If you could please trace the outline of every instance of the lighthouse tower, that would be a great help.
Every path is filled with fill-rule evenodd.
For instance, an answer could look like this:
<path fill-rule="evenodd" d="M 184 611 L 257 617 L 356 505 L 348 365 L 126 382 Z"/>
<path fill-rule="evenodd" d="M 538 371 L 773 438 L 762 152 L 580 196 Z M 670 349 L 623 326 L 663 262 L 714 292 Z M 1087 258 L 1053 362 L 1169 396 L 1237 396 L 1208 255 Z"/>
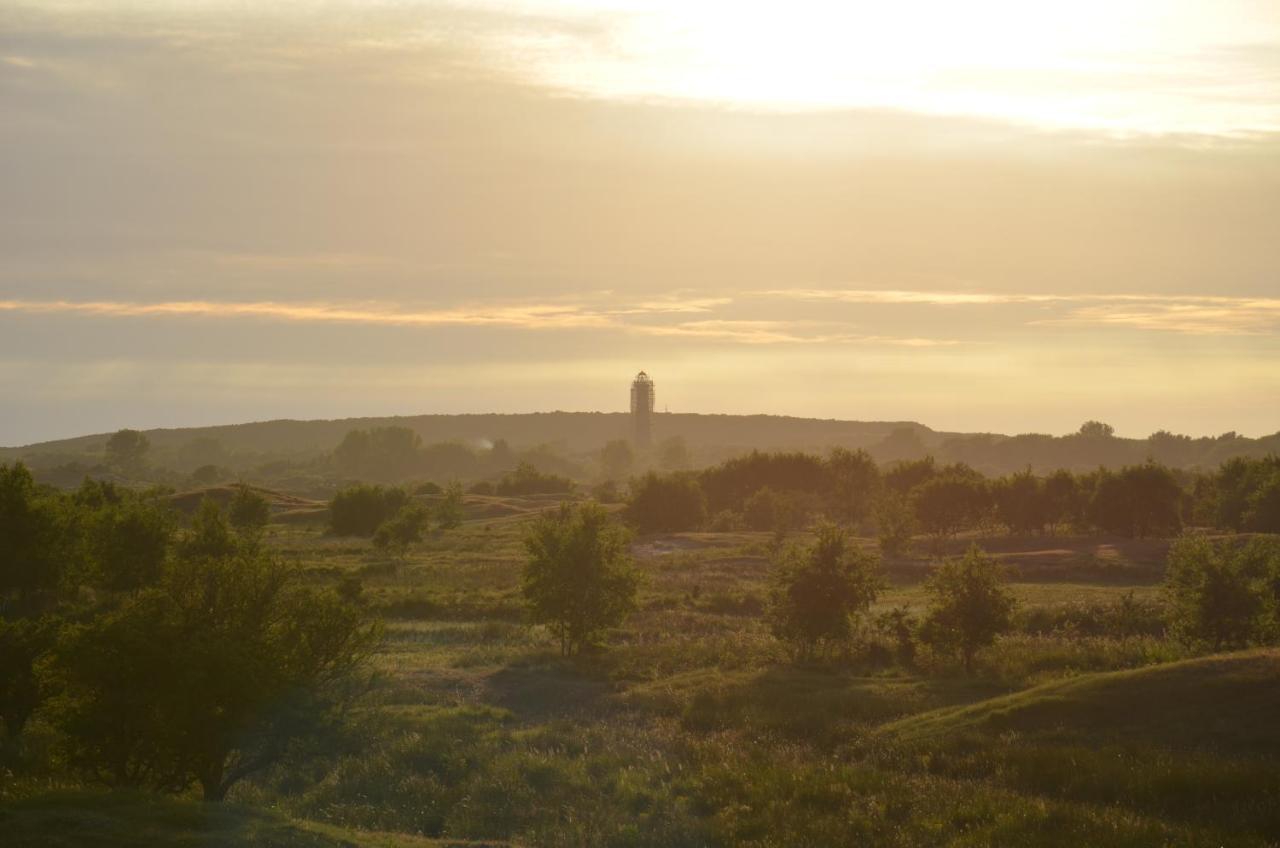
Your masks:
<path fill-rule="evenodd" d="M 652 418 L 655 401 L 655 392 L 653 380 L 642 370 L 631 383 L 631 411 L 633 426 L 633 441 L 638 448 L 648 448 L 652 440 Z"/>

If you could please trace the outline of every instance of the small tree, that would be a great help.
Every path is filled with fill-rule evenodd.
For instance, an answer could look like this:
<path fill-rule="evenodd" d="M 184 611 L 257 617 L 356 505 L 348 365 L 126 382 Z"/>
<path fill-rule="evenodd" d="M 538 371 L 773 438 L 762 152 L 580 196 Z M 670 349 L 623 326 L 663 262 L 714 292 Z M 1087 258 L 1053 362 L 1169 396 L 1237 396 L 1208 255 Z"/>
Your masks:
<path fill-rule="evenodd" d="M 534 522 L 524 542 L 528 557 L 523 576 L 523 590 L 533 621 L 547 624 L 559 641 L 562 656 L 571 656 L 609 627 L 617 626 L 634 607 L 639 578 L 627 552 L 628 534 L 611 520 L 603 508 L 592 502 L 578 506 L 564 504 L 556 511 L 545 513 Z"/>
<path fill-rule="evenodd" d="M 913 501 L 917 518 L 921 526 L 939 542 L 974 524 L 979 520 L 989 504 L 990 496 L 984 481 L 979 477 L 954 473 L 946 473 L 920 484 L 913 492 Z"/>
<path fill-rule="evenodd" d="M 827 465 L 832 481 L 832 499 L 834 513 L 843 521 L 857 523 L 868 517 L 881 483 L 879 471 L 873 459 L 863 450 L 851 451 L 839 447 L 832 450 L 827 459 Z"/>
<path fill-rule="evenodd" d="M 1262 598 L 1253 591 L 1248 573 L 1241 567 L 1242 561 L 1225 548 L 1217 547 L 1202 535 L 1185 535 L 1176 541 L 1169 551 L 1165 588 L 1172 630 L 1183 641 L 1193 644 L 1206 644 L 1216 651 L 1248 644 L 1254 634 L 1263 605 Z"/>
<path fill-rule="evenodd" d="M 177 547 L 178 555 L 188 560 L 203 559 L 215 559 L 230 556 L 238 550 L 240 544 L 230 527 L 225 515 L 218 503 L 211 498 L 205 496 L 193 516 L 189 532 L 179 540 Z"/>
<path fill-rule="evenodd" d="M 798 659 L 805 660 L 847 641 L 853 633 L 854 619 L 864 614 L 874 601 L 882 585 L 877 558 L 849 545 L 843 530 L 833 525 L 819 526 L 815 544 L 803 550 L 791 549 L 781 557 L 774 570 L 769 613 L 772 630 L 777 637 L 792 644 Z"/>
<path fill-rule="evenodd" d="M 929 610 L 921 629 L 923 639 L 934 647 L 959 651 L 967 674 L 972 672 L 974 656 L 978 650 L 993 643 L 996 637 L 1009 629 L 1016 601 L 1004 584 L 1004 576 L 999 564 L 974 544 L 963 557 L 947 559 L 927 581 L 926 589 L 930 597 Z"/>
<path fill-rule="evenodd" d="M 406 504 L 394 515 L 379 526 L 373 537 L 373 543 L 376 548 L 402 559 L 407 553 L 411 545 L 421 541 L 429 526 L 429 511 L 420 503 L 413 500 Z"/>
<path fill-rule="evenodd" d="M 268 523 L 270 516 L 270 508 L 267 499 L 243 482 L 236 486 L 236 491 L 229 504 L 228 514 L 231 525 L 243 533 L 258 533 Z"/>
<path fill-rule="evenodd" d="M 109 464 L 123 470 L 135 470 L 140 467 L 150 447 L 150 439 L 144 434 L 134 429 L 121 429 L 112 435 L 108 440 L 105 446 L 106 456 Z"/>
<path fill-rule="evenodd" d="M 464 493 L 461 483 L 457 481 L 452 481 L 444 488 L 442 501 L 437 505 L 435 512 L 435 521 L 442 531 L 455 529 L 461 525 L 465 515 L 464 504 Z"/>
<path fill-rule="evenodd" d="M 0 716 L 5 732 L 0 745 L 0 765 L 18 753 L 22 733 L 28 720 L 44 700 L 37 672 L 39 662 L 53 647 L 61 620 L 51 614 L 38 618 L 0 619 Z"/>

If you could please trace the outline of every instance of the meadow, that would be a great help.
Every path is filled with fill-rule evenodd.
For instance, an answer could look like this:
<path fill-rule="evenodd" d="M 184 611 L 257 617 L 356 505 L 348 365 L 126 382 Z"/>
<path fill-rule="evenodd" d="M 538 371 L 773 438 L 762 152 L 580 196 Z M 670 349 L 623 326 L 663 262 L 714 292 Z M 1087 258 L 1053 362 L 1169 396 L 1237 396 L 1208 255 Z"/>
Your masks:
<path fill-rule="evenodd" d="M 267 544 L 299 563 L 309 583 L 358 582 L 361 602 L 385 620 L 385 638 L 374 658 L 374 678 L 342 741 L 300 764 L 290 762 L 235 788 L 223 813 L 203 812 L 199 803 L 67 787 L 53 775 L 28 777 L 6 790 L 0 826 L 21 844 L 126 844 L 140 826 L 167 844 L 231 844 L 250 832 L 258 845 L 470 843 L 575 846 L 1070 845 L 1274 845 L 1280 838 L 1280 775 L 1273 767 L 1280 744 L 1280 653 L 1266 650 L 1193 658 L 1163 633 L 1158 614 L 1165 542 L 1098 538 L 976 539 L 1006 564 L 1019 605 L 1014 630 L 981 653 L 972 676 L 923 645 L 907 663 L 882 634 L 868 633 L 846 652 L 820 663 L 801 664 L 771 635 L 765 616 L 771 554 L 792 539 L 752 532 L 658 534 L 636 538 L 631 550 L 644 576 L 637 611 L 593 650 L 566 660 L 545 628 L 527 625 L 520 587 L 526 522 L 556 499 L 467 497 L 468 519 L 457 530 L 435 533 L 400 558 L 377 552 L 366 540 L 333 537 L 317 521 L 269 524 Z M 920 542 L 912 554 L 885 562 L 887 585 L 871 613 L 921 608 L 931 559 Z"/>

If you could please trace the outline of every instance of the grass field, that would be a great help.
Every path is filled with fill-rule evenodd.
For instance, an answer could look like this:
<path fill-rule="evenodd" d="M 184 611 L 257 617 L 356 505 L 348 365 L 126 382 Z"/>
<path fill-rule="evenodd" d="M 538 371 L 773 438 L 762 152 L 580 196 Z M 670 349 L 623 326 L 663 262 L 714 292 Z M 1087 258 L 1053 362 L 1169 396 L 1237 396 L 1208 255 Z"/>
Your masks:
<path fill-rule="evenodd" d="M 525 625 L 519 585 L 524 521 L 548 501 L 470 498 L 471 518 L 458 530 L 435 535 L 400 562 L 376 554 L 364 540 L 332 538 L 314 523 L 272 524 L 268 539 L 319 584 L 359 575 L 366 603 L 387 619 L 386 643 L 375 659 L 379 678 L 344 748 L 303 766 L 277 770 L 235 790 L 225 812 L 184 800 L 11 788 L 0 831 L 32 845 L 124 845 L 135 832 L 157 845 L 237 844 L 248 835 L 268 846 L 419 845 L 423 838 L 557 846 L 702 846 L 953 845 L 1180 846 L 1280 844 L 1280 730 L 1280 653 L 1262 651 L 1189 660 L 1157 631 L 1116 638 L 1091 631 L 1089 621 L 1125 597 L 1144 605 L 1158 600 L 1164 543 L 1090 539 L 992 540 L 985 544 L 1008 565 L 1021 606 L 1017 630 L 980 656 L 976 675 L 963 676 L 952 659 L 922 652 L 910 667 L 861 651 L 822 665 L 796 666 L 770 634 L 764 616 L 771 535 L 750 533 L 686 534 L 638 539 L 633 549 L 645 576 L 639 611 L 598 650 L 564 661 L 546 631 Z M 875 610 L 923 606 L 928 557 L 887 563 L 888 586 Z"/>

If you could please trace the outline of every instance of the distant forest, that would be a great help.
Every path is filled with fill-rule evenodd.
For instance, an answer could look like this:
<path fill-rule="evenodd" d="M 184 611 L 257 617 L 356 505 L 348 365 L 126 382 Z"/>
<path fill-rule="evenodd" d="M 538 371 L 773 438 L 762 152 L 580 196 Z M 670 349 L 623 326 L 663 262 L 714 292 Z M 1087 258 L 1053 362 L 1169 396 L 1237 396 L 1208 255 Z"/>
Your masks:
<path fill-rule="evenodd" d="M 626 413 L 551 413 L 504 415 L 435 415 L 319 421 L 276 421 L 198 428 L 148 430 L 140 434 L 145 446 L 128 460 L 108 447 L 113 436 L 101 434 L 0 450 L 0 462 L 23 461 L 41 481 L 70 488 L 89 475 L 182 487 L 238 478 L 296 492 L 327 493 L 343 481 L 362 480 L 395 483 L 427 480 L 495 483 L 522 464 L 580 482 L 596 482 L 651 470 L 687 470 L 705 468 L 757 450 L 826 452 L 832 449 L 864 450 L 881 465 L 932 456 L 941 465 L 961 463 L 983 474 L 995 476 L 1026 470 L 1042 475 L 1061 469 L 1078 472 L 1155 462 L 1173 469 L 1210 471 L 1235 458 L 1257 459 L 1280 452 L 1280 433 L 1255 439 L 1233 433 L 1195 438 L 1161 430 L 1144 439 L 1118 438 L 1107 424 L 1091 420 L 1070 436 L 943 433 L 913 422 L 863 422 L 767 416 L 657 414 L 654 445 L 646 450 L 631 448 L 620 456 L 616 445 L 627 442 L 631 419 Z"/>

